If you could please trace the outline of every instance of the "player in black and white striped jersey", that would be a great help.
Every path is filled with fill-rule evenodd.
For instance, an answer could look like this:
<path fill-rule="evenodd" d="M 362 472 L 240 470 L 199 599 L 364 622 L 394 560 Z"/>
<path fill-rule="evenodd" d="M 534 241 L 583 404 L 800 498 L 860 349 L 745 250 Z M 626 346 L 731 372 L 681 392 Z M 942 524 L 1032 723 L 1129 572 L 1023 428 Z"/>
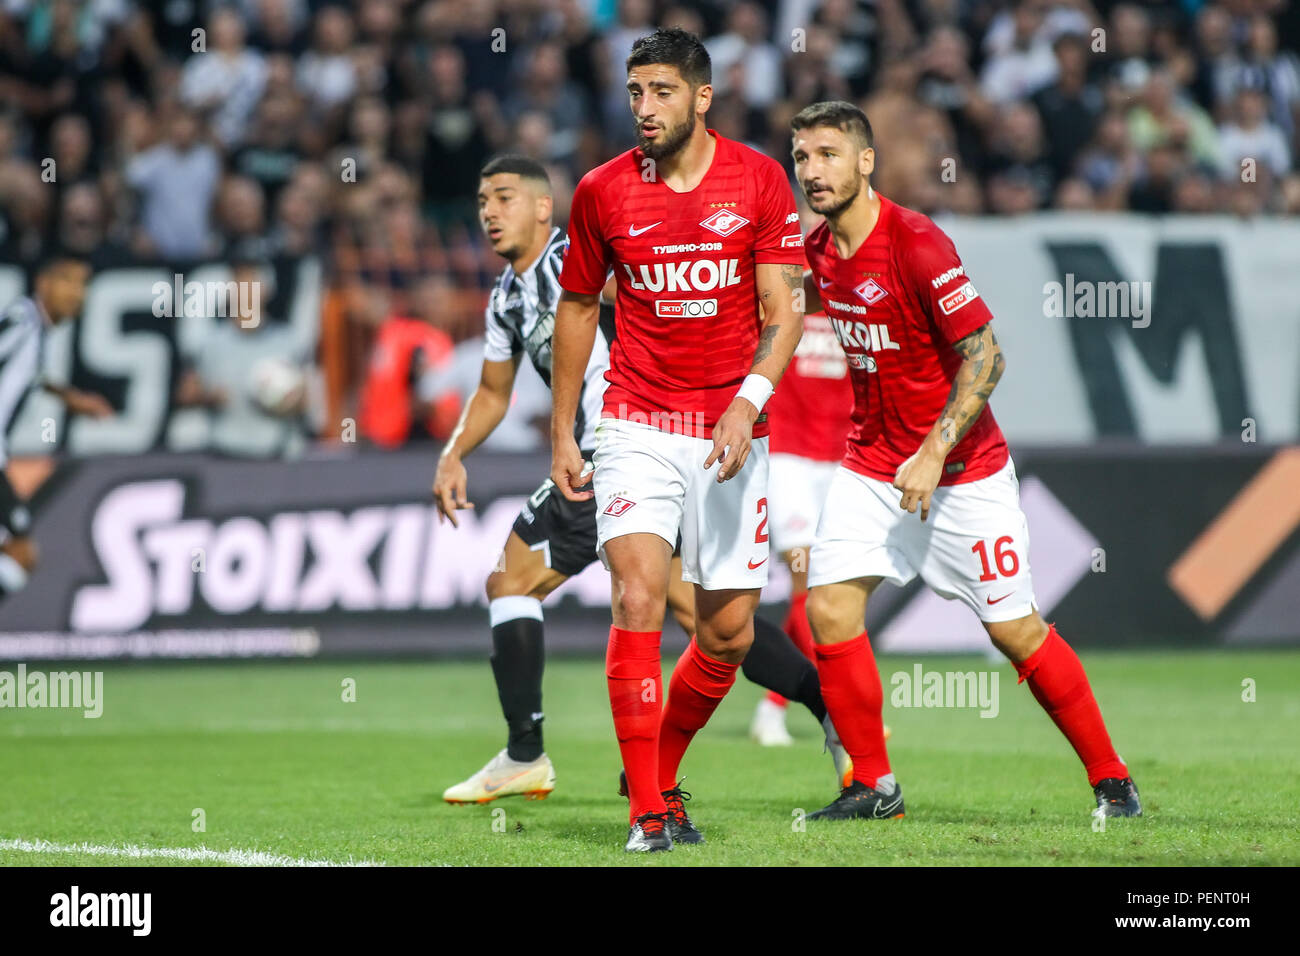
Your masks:
<path fill-rule="evenodd" d="M 37 552 L 30 535 L 31 516 L 26 504 L 15 492 L 4 472 L 8 462 L 8 435 L 16 414 L 28 392 L 37 384 L 63 401 L 71 414 L 87 414 L 102 418 L 113 414 L 112 406 L 101 396 L 45 381 L 41 375 L 43 337 L 48 326 L 75 318 L 81 310 L 90 273 L 90 264 L 74 255 L 53 254 L 41 261 L 34 274 L 33 293 L 9 304 L 0 315 L 0 600 L 24 588 L 36 564 Z"/>
<path fill-rule="evenodd" d="M 567 242 L 562 230 L 552 226 L 552 194 L 544 166 L 524 156 L 501 156 L 482 169 L 478 199 L 481 225 L 494 250 L 508 261 L 493 289 L 486 312 L 484 355 L 480 382 L 440 457 L 433 490 L 439 513 L 456 525 L 456 511 L 474 507 L 467 499 L 467 473 L 461 461 L 493 431 L 509 407 L 518 363 L 526 356 L 549 388 L 551 375 L 551 348 L 554 314 L 561 290 L 558 281 Z M 513 526 L 497 569 L 488 577 L 489 616 L 493 639 L 492 666 L 508 730 L 508 746 L 475 775 L 447 790 L 443 798 L 454 803 L 482 802 L 517 793 L 541 799 L 554 787 L 555 771 L 542 746 L 543 599 L 565 581 L 595 561 L 595 502 L 572 503 L 556 492 L 548 478 L 530 497 Z M 584 375 L 575 430 L 578 446 L 589 453 L 595 447 L 595 426 L 600 419 L 612 331 L 612 315 L 599 331 Z"/>

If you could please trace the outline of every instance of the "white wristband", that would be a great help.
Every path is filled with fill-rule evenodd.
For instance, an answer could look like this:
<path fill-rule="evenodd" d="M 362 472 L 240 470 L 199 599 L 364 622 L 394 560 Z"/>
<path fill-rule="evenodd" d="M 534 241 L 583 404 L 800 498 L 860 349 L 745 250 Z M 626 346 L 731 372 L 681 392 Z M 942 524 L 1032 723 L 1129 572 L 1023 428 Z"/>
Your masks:
<path fill-rule="evenodd" d="M 758 373 L 750 373 L 746 377 L 735 397 L 745 399 L 753 404 L 756 408 L 761 413 L 765 404 L 774 392 L 774 387 L 768 378 Z"/>

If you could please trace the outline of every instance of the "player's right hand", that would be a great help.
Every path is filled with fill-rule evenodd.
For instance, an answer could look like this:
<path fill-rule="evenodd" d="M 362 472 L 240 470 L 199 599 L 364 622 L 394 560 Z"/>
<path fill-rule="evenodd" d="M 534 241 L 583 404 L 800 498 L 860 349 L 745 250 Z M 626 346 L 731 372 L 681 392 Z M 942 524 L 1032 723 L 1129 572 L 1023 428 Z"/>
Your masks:
<path fill-rule="evenodd" d="M 445 455 L 440 457 L 432 488 L 440 525 L 444 519 L 450 520 L 453 527 L 458 527 L 455 511 L 460 510 L 473 509 L 474 505 L 467 500 L 467 471 L 458 457 Z"/>
<path fill-rule="evenodd" d="M 554 439 L 553 447 L 553 462 L 550 476 L 555 485 L 568 500 L 576 502 L 588 500 L 594 497 L 594 490 L 579 491 L 578 489 L 591 483 L 591 475 L 575 440 L 567 435 Z"/>
<path fill-rule="evenodd" d="M 703 466 L 707 471 L 716 461 L 719 465 L 716 479 L 719 484 L 735 476 L 745 464 L 751 450 L 753 425 L 759 413 L 758 409 L 746 399 L 736 397 L 711 430 L 713 447 Z"/>

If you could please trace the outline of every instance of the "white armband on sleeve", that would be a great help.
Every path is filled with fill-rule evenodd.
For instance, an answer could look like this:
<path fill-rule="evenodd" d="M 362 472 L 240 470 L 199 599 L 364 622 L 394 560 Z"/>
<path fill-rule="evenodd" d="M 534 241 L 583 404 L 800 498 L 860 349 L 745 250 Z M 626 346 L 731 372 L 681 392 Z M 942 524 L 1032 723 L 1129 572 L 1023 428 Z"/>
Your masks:
<path fill-rule="evenodd" d="M 758 373 L 750 373 L 745 379 L 735 397 L 745 399 L 753 404 L 761 413 L 765 404 L 774 392 L 774 387 L 768 378 Z"/>

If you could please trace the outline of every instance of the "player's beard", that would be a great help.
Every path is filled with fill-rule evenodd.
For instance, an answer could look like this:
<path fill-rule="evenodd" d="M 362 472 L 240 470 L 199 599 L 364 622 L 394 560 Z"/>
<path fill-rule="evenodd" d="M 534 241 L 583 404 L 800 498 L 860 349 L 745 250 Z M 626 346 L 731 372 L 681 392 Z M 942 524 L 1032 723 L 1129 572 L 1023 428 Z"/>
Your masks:
<path fill-rule="evenodd" d="M 862 175 L 854 178 L 852 191 L 842 199 L 836 198 L 836 205 L 823 209 L 814 209 L 814 212 L 819 212 L 827 219 L 837 219 L 841 213 L 853 205 L 853 200 L 858 198 L 858 194 L 862 192 Z"/>
<path fill-rule="evenodd" d="M 835 219 L 855 201 L 861 191 L 864 177 L 858 174 L 851 185 L 851 190 L 842 199 L 837 196 L 833 205 L 822 209 L 812 209 L 817 213 L 828 219 Z"/>
<path fill-rule="evenodd" d="M 661 128 L 661 136 L 651 142 L 642 135 L 638 124 L 637 134 L 638 146 L 646 157 L 658 161 L 673 155 L 682 149 L 693 133 L 696 125 L 696 116 L 693 111 L 684 122 L 673 128 Z"/>

